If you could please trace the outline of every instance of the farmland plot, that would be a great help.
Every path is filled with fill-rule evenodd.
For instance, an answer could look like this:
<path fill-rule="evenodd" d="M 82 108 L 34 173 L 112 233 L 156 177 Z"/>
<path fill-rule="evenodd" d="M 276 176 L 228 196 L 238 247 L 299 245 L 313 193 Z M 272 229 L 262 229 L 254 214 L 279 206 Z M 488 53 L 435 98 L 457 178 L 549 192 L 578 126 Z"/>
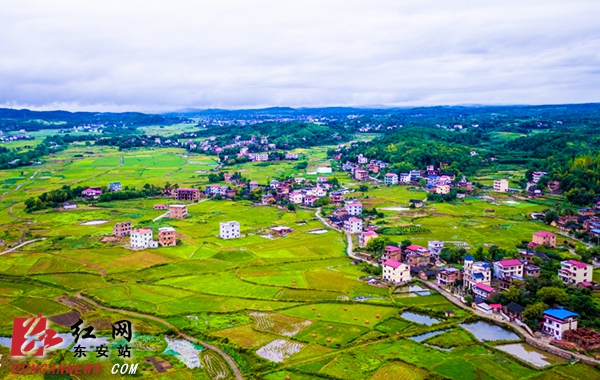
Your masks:
<path fill-rule="evenodd" d="M 227 366 L 222 357 L 213 351 L 208 351 L 201 354 L 200 357 L 201 362 L 207 373 L 212 380 L 217 380 L 231 378 L 231 374 Z"/>
<path fill-rule="evenodd" d="M 267 313 L 253 312 L 249 314 L 255 319 L 255 325 L 256 329 L 290 337 L 291 337 L 298 333 L 305 328 L 312 324 L 312 320 L 296 318 L 275 313 Z"/>
<path fill-rule="evenodd" d="M 284 361 L 290 357 L 294 354 L 300 351 L 304 346 L 303 344 L 283 339 L 277 339 L 258 349 L 256 352 L 257 355 L 268 360 L 280 363 Z"/>

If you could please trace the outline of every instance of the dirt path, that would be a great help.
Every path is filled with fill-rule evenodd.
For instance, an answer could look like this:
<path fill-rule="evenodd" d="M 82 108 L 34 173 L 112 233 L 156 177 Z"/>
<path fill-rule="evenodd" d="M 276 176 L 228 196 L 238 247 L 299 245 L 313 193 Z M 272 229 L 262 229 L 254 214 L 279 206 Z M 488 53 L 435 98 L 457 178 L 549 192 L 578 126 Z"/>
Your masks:
<path fill-rule="evenodd" d="M 169 211 L 166 212 L 153 219 L 153 222 L 155 222 L 161 219 L 169 216 Z M 188 207 L 205 202 L 209 200 L 209 198 L 207 198 L 205 199 L 199 200 L 198 202 L 194 203 L 188 205 Z"/>
<path fill-rule="evenodd" d="M 154 316 L 131 311 L 107 307 L 103 306 L 92 300 L 84 296 L 80 293 L 76 293 L 74 296 L 88 303 L 95 307 L 102 309 L 120 313 L 149 319 L 160 323 L 169 328 L 174 330 L 185 339 L 193 343 L 199 344 L 220 354 L 227 362 L 238 380 L 243 380 L 241 372 L 232 358 L 219 348 L 210 344 L 201 341 L 182 332 L 179 328 L 160 318 Z"/>
<path fill-rule="evenodd" d="M 39 241 L 46 240 L 46 238 L 39 238 L 37 239 L 31 240 L 24 242 L 23 242 L 16 246 L 12 248 L 2 252 L 0 252 L 0 255 L 2 255 L 15 251 L 25 245 Z"/>
<path fill-rule="evenodd" d="M 318 207 L 315 213 L 315 217 L 317 217 L 322 224 L 327 228 L 331 228 L 337 231 L 341 231 L 337 226 L 333 226 L 329 224 L 326 220 L 326 219 L 321 216 L 321 207 Z"/>
<path fill-rule="evenodd" d="M 600 360 L 597 360 L 584 355 L 569 351 L 564 350 L 550 344 L 546 341 L 530 335 L 524 328 L 514 323 L 510 323 L 500 316 L 498 315 L 490 315 L 479 310 L 474 309 L 466 305 L 459 299 L 440 287 L 436 284 L 421 280 L 418 280 L 426 286 L 437 291 L 441 294 L 448 300 L 457 306 L 463 309 L 468 310 L 481 317 L 487 319 L 489 319 L 509 325 L 518 331 L 522 336 L 527 337 L 527 340 L 533 341 L 537 345 L 545 348 L 546 351 L 552 350 L 559 351 L 583 361 L 599 364 Z"/>

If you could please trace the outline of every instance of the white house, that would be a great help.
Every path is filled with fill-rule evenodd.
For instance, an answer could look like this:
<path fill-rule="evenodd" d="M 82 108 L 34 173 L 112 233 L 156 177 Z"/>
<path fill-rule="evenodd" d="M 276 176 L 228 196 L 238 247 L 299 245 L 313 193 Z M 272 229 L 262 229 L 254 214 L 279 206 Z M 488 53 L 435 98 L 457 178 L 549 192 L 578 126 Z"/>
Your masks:
<path fill-rule="evenodd" d="M 428 241 L 428 250 L 430 251 L 431 255 L 437 258 L 444 247 L 444 242 L 440 241 Z"/>
<path fill-rule="evenodd" d="M 361 219 L 353 217 L 350 217 L 349 219 L 344 222 L 344 230 L 352 234 L 361 233 L 363 230 L 363 223 Z"/>
<path fill-rule="evenodd" d="M 593 273 L 593 266 L 579 261 L 573 260 L 561 261 L 561 268 L 558 273 L 558 277 L 567 285 L 577 285 L 582 283 L 587 286 L 592 281 Z"/>
<path fill-rule="evenodd" d="M 221 222 L 220 225 L 220 232 L 219 236 L 223 239 L 229 239 L 238 238 L 241 236 L 240 233 L 240 226 L 239 222 L 235 221 L 230 221 L 228 222 Z"/>
<path fill-rule="evenodd" d="M 352 199 L 347 201 L 345 207 L 349 215 L 356 216 L 357 216 L 362 214 L 362 203 L 357 200 Z"/>
<path fill-rule="evenodd" d="M 520 261 L 516 259 L 509 259 L 507 260 L 501 260 L 493 263 L 494 272 L 493 277 L 498 280 L 506 277 L 510 277 L 515 276 L 523 279 L 524 264 Z"/>
<path fill-rule="evenodd" d="M 384 178 L 384 183 L 387 185 L 394 185 L 398 184 L 398 175 L 394 173 L 387 173 Z"/>
<path fill-rule="evenodd" d="M 502 180 L 495 180 L 494 183 L 494 191 L 499 192 L 507 192 L 509 187 L 509 185 L 508 180 L 504 179 L 500 179 Z"/>
<path fill-rule="evenodd" d="M 465 289 L 472 289 L 476 284 L 481 283 L 487 285 L 491 285 L 491 270 L 490 265 L 484 262 L 474 262 L 472 255 L 467 255 L 464 260 L 463 270 L 464 270 L 463 282 L 463 286 Z"/>
<path fill-rule="evenodd" d="M 294 191 L 288 195 L 288 199 L 290 203 L 296 204 L 300 204 L 304 202 L 303 201 L 304 196 L 302 193 L 295 191 Z"/>
<path fill-rule="evenodd" d="M 391 282 L 395 284 L 407 282 L 411 280 L 410 267 L 406 264 L 402 263 L 397 260 L 388 260 L 383 263 L 382 274 L 382 279 L 385 281 Z"/>
<path fill-rule="evenodd" d="M 549 334 L 557 340 L 561 340 L 565 331 L 577 329 L 578 319 L 578 314 L 570 311 L 561 307 L 548 309 L 543 312 L 543 331 Z"/>
<path fill-rule="evenodd" d="M 399 182 L 403 184 L 407 184 L 411 182 L 411 178 L 409 173 L 400 173 L 399 180 Z"/>
<path fill-rule="evenodd" d="M 153 233 L 151 228 L 142 228 L 140 229 L 135 229 L 131 231 L 130 238 L 130 246 L 133 248 L 157 248 L 159 243 L 153 240 Z"/>

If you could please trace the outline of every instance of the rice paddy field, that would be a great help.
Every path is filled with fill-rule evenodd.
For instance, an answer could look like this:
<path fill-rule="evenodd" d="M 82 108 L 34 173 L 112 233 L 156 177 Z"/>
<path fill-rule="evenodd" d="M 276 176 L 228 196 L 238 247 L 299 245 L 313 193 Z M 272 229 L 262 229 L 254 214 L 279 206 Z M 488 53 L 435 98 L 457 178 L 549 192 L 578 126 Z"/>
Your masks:
<path fill-rule="evenodd" d="M 62 186 L 105 186 L 112 181 L 120 181 L 123 186 L 164 185 L 167 181 L 185 187 L 204 187 L 216 163 L 212 157 L 187 153 L 180 149 L 153 149 L 125 151 L 81 144 L 47 158 L 42 165 L 0 171 L 0 236 L 6 245 L 0 248 L 0 337 L 11 337 L 13 318 L 39 313 L 51 317 L 74 310 L 102 336 L 109 336 L 111 320 L 130 319 L 138 332 L 156 335 L 184 333 L 221 348 L 233 359 L 245 378 L 276 379 L 310 379 L 318 377 L 337 379 L 555 379 L 600 378 L 600 372 L 582 364 L 559 364 L 539 369 L 476 340 L 458 325 L 473 315 L 456 307 L 439 294 L 405 297 L 386 288 L 370 286 L 358 279 L 365 274 L 346 257 L 345 236 L 332 230 L 316 235 L 309 232 L 323 227 L 310 208 L 292 212 L 246 202 L 218 201 L 188 202 L 188 219 L 155 219 L 164 212 L 153 208 L 155 204 L 174 204 L 167 198 L 138 199 L 86 205 L 67 211 L 49 210 L 26 214 L 23 200 Z M 492 244 L 509 247 L 531 237 L 531 232 L 550 228 L 527 219 L 527 214 L 544 209 L 539 205 L 500 197 L 492 203 L 478 199 L 405 210 L 409 199 L 425 199 L 426 193 L 399 186 L 387 188 L 377 184 L 365 192 L 351 193 L 369 208 L 390 208 L 375 222 L 385 227 L 420 226 L 427 232 L 407 236 L 391 235 L 393 242 L 408 239 L 424 246 L 428 240 L 463 241 L 473 247 Z M 132 360 L 142 363 L 141 378 L 230 379 L 234 375 L 220 354 L 211 350 L 200 351 L 197 368 L 188 368 L 175 355 L 143 351 Z M 306 170 L 297 170 L 294 162 L 281 162 L 267 165 L 245 164 L 228 168 L 263 184 L 280 174 L 316 178 L 312 173 L 318 166 L 329 166 L 326 146 L 308 150 L 299 150 L 310 164 Z M 127 248 L 128 239 L 108 239 L 116 222 L 131 221 L 135 227 L 175 227 L 179 245 L 136 251 Z M 219 239 L 219 222 L 234 220 L 240 222 L 242 238 L 230 240 Z M 404 311 L 423 312 L 439 320 L 429 327 L 401 317 Z M 145 354 L 170 362 L 173 368 L 159 376 L 143 359 Z M 293 227 L 294 232 L 284 237 L 263 237 L 273 225 Z M 331 174 L 353 190 L 358 186 L 344 172 Z M 410 338 L 427 332 L 444 331 L 420 343 Z M 75 362 L 72 351 L 65 351 L 53 354 Z M 171 130 L 152 126 L 147 133 L 166 134 Z M 4 251 L 30 239 L 34 241 L 12 252 Z M 443 318 L 443 310 L 455 310 L 455 318 Z M 52 324 L 57 331 L 68 332 L 68 327 Z M 0 345 L 0 354 L 8 358 L 8 348 Z M 7 365 L 0 366 L 0 376 L 7 375 Z"/>

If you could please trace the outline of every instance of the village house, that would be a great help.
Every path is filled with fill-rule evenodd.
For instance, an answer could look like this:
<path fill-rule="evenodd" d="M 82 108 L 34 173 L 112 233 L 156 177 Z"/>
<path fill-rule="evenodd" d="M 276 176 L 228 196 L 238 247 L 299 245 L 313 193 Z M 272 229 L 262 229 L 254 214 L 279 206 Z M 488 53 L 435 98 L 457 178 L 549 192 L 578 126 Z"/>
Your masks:
<path fill-rule="evenodd" d="M 110 192 L 119 191 L 123 190 L 122 189 L 122 187 L 121 182 L 111 182 L 108 184 L 108 188 Z"/>
<path fill-rule="evenodd" d="M 426 182 L 427 186 L 429 186 L 433 187 L 439 184 L 439 176 L 435 174 L 429 174 L 427 177 Z"/>
<path fill-rule="evenodd" d="M 537 231 L 539 232 L 534 232 L 532 236 L 532 242 L 536 245 L 541 245 L 549 247 L 556 247 L 556 235 L 552 233 L 545 231 Z"/>
<path fill-rule="evenodd" d="M 82 196 L 86 198 L 91 198 L 95 199 L 99 198 L 102 194 L 102 192 L 100 189 L 96 188 L 90 188 L 83 190 L 81 193 Z"/>
<path fill-rule="evenodd" d="M 261 195 L 261 203 L 264 205 L 272 203 L 275 203 L 275 199 L 272 194 Z"/>
<path fill-rule="evenodd" d="M 315 206 L 315 203 L 318 199 L 318 197 L 313 195 L 308 195 L 303 198 L 303 203 L 305 206 L 309 206 L 311 207 Z"/>
<path fill-rule="evenodd" d="M 591 283 L 593 275 L 593 266 L 579 261 L 573 260 L 561 261 L 561 268 L 558 272 L 558 277 L 567 285 L 571 285 L 576 286 L 580 284 L 586 285 Z"/>
<path fill-rule="evenodd" d="M 272 231 L 276 234 L 280 236 L 284 236 L 289 234 L 293 232 L 294 231 L 292 228 L 284 226 L 275 226 L 277 227 L 272 227 L 271 230 Z"/>
<path fill-rule="evenodd" d="M 557 340 L 562 340 L 564 332 L 577 329 L 579 314 L 570 311 L 561 307 L 548 309 L 543 311 L 543 326 L 542 331 L 550 335 Z"/>
<path fill-rule="evenodd" d="M 220 185 L 207 185 L 205 188 L 205 193 L 208 195 L 215 195 L 220 193 Z"/>
<path fill-rule="evenodd" d="M 550 192 L 554 194 L 556 194 L 560 193 L 560 182 L 558 181 L 550 181 L 547 183 L 547 187 Z"/>
<path fill-rule="evenodd" d="M 482 262 L 474 262 L 472 255 L 467 255 L 464 260 L 463 269 L 464 272 L 463 277 L 463 288 L 466 290 L 472 289 L 476 283 L 481 283 L 487 285 L 491 285 L 491 269 L 488 263 Z"/>
<path fill-rule="evenodd" d="M 578 209 L 577 214 L 580 216 L 591 216 L 591 217 L 595 216 L 596 212 L 594 209 L 586 208 L 580 208 L 582 209 Z"/>
<path fill-rule="evenodd" d="M 368 162 L 368 158 L 362 155 L 363 154 L 358 154 L 360 155 L 357 155 L 357 160 L 358 164 L 366 164 Z"/>
<path fill-rule="evenodd" d="M 389 260 L 396 260 L 401 261 L 402 257 L 402 252 L 400 248 L 395 246 L 389 245 L 387 246 L 386 246 L 382 254 L 381 259 L 382 261 Z"/>
<path fill-rule="evenodd" d="M 519 278 L 523 278 L 524 266 L 519 260 L 513 259 L 508 260 L 501 260 L 493 263 L 493 278 L 497 280 L 502 279 L 506 277 L 511 277 L 515 276 Z"/>
<path fill-rule="evenodd" d="M 445 184 L 443 185 L 438 185 L 433 189 L 435 194 L 449 194 L 451 190 L 451 189 L 450 185 Z"/>
<path fill-rule="evenodd" d="M 349 217 L 344 223 L 344 230 L 349 233 L 353 234 L 360 233 L 363 231 L 363 222 L 361 219 L 354 217 Z"/>
<path fill-rule="evenodd" d="M 370 164 L 365 165 L 365 168 L 369 171 L 374 173 L 378 173 L 380 171 L 380 167 L 377 165 L 373 163 L 368 163 Z"/>
<path fill-rule="evenodd" d="M 67 210 L 70 209 L 76 209 L 77 207 L 77 203 L 73 202 L 64 202 L 62 205 L 63 209 Z"/>
<path fill-rule="evenodd" d="M 270 183 L 270 187 L 273 189 L 277 189 L 279 187 L 280 183 L 280 181 L 276 180 L 271 180 Z"/>
<path fill-rule="evenodd" d="M 421 178 L 421 171 L 419 170 L 411 170 L 409 173 L 411 182 L 418 182 Z"/>
<path fill-rule="evenodd" d="M 187 205 L 170 205 L 169 208 L 169 218 L 176 219 L 183 219 L 187 217 L 188 215 Z"/>
<path fill-rule="evenodd" d="M 368 171 L 360 169 L 356 169 L 358 170 L 355 170 L 354 177 L 355 179 L 361 181 L 368 180 L 369 178 L 369 176 Z"/>
<path fill-rule="evenodd" d="M 248 156 L 249 160 L 252 161 L 259 162 L 264 161 L 268 161 L 269 159 L 269 154 L 267 153 L 249 153 Z"/>
<path fill-rule="evenodd" d="M 444 242 L 440 241 L 428 241 L 428 249 L 430 252 L 432 257 L 438 259 L 440 253 L 444 247 Z"/>
<path fill-rule="evenodd" d="M 406 247 L 404 253 L 405 261 L 408 265 L 413 266 L 417 266 L 426 265 L 430 264 L 431 260 L 431 254 L 429 250 L 424 247 L 416 245 L 410 245 Z"/>
<path fill-rule="evenodd" d="M 480 299 L 487 300 L 495 293 L 495 289 L 492 286 L 481 283 L 476 283 L 472 288 L 473 293 L 475 297 Z"/>
<path fill-rule="evenodd" d="M 396 284 L 409 282 L 411 280 L 410 269 L 406 264 L 402 263 L 397 260 L 387 260 L 383 263 L 382 274 L 382 280 Z"/>
<path fill-rule="evenodd" d="M 539 277 L 541 272 L 541 271 L 540 267 L 532 264 L 526 264 L 524 267 L 524 276 L 527 277 Z"/>
<path fill-rule="evenodd" d="M 240 226 L 239 222 L 235 221 L 230 221 L 228 222 L 221 222 L 220 225 L 220 232 L 219 237 L 223 239 L 228 239 L 239 238 L 241 235 L 240 230 Z"/>
<path fill-rule="evenodd" d="M 285 159 L 288 160 L 297 160 L 299 156 L 298 157 L 298 153 L 286 153 L 285 155 Z"/>
<path fill-rule="evenodd" d="M 367 231 L 362 233 L 359 237 L 359 247 L 363 248 L 366 247 L 369 241 L 378 237 L 378 234 L 374 231 Z"/>
<path fill-rule="evenodd" d="M 162 210 L 167 209 L 167 206 L 164 204 L 156 204 L 153 206 L 154 210 Z"/>
<path fill-rule="evenodd" d="M 199 189 L 193 188 L 178 188 L 175 190 L 174 197 L 177 200 L 195 201 L 201 198 L 201 193 Z"/>
<path fill-rule="evenodd" d="M 405 184 L 409 184 L 411 182 L 410 178 L 411 178 L 409 173 L 400 173 L 399 179 L 399 183 Z"/>
<path fill-rule="evenodd" d="M 304 196 L 301 192 L 297 191 L 294 191 L 289 194 L 288 199 L 289 202 L 295 204 L 299 204 L 303 203 L 303 200 Z"/>
<path fill-rule="evenodd" d="M 508 180 L 504 179 L 500 179 L 502 180 L 495 180 L 493 185 L 494 191 L 499 192 L 507 192 L 509 188 L 509 184 Z"/>
<path fill-rule="evenodd" d="M 324 183 L 328 181 L 328 178 L 324 176 L 320 176 L 318 177 L 317 178 L 317 183 Z"/>
<path fill-rule="evenodd" d="M 531 186 L 527 191 L 528 195 L 535 198 L 535 197 L 539 197 L 543 195 L 541 189 L 537 188 L 538 187 Z"/>
<path fill-rule="evenodd" d="M 159 243 L 153 240 L 153 234 L 151 228 L 142 228 L 140 229 L 133 229 L 130 234 L 130 244 L 131 248 L 137 249 L 152 248 L 157 248 Z"/>
<path fill-rule="evenodd" d="M 537 171 L 532 173 L 532 182 L 535 184 L 537 184 L 542 177 L 547 176 L 547 173 L 545 172 Z"/>
<path fill-rule="evenodd" d="M 437 285 L 441 287 L 454 286 L 457 282 L 462 280 L 462 271 L 459 269 L 452 266 L 448 266 L 440 269 L 437 273 Z"/>
<path fill-rule="evenodd" d="M 353 199 L 346 201 L 345 207 L 349 215 L 356 216 L 361 215 L 362 213 L 362 203 L 357 200 Z"/>
<path fill-rule="evenodd" d="M 130 235 L 132 230 L 132 223 L 129 221 L 125 222 L 117 222 L 113 228 L 113 235 L 115 236 L 122 237 Z"/>
<path fill-rule="evenodd" d="M 341 191 L 330 192 L 330 199 L 331 203 L 335 204 L 339 204 L 343 202 L 344 200 L 344 196 Z"/>
<path fill-rule="evenodd" d="M 507 306 L 503 306 L 502 311 L 511 321 L 518 320 L 518 321 L 522 321 L 522 314 L 525 309 L 524 307 L 514 302 L 510 302 Z"/>
<path fill-rule="evenodd" d="M 159 241 L 160 245 L 164 247 L 169 246 L 175 246 L 176 244 L 176 232 L 174 228 L 170 227 L 162 227 L 160 228 L 159 229 Z"/>
<path fill-rule="evenodd" d="M 423 207 L 424 204 L 423 201 L 412 199 L 410 200 L 409 201 L 409 205 L 410 207 L 419 208 Z"/>
<path fill-rule="evenodd" d="M 259 185 L 257 181 L 250 181 L 249 186 L 250 190 L 252 190 L 256 188 L 258 188 Z"/>

